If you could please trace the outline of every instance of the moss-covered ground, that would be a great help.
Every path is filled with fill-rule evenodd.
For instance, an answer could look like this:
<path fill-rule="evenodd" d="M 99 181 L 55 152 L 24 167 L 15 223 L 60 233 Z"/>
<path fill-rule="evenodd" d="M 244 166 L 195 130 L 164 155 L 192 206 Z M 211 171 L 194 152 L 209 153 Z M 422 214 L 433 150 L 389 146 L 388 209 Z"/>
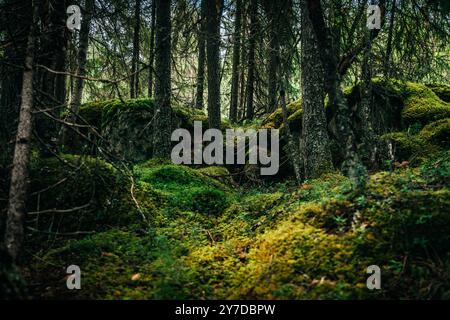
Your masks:
<path fill-rule="evenodd" d="M 96 299 L 358 299 L 366 298 L 401 299 L 450 299 L 450 163 L 448 103 L 438 97 L 445 97 L 445 87 L 392 83 L 389 89 L 402 95 L 404 125 L 397 131 L 387 133 L 379 139 L 392 142 L 396 161 L 409 161 L 401 166 L 386 165 L 384 169 L 371 172 L 366 189 L 356 196 L 352 191 L 349 180 L 337 172 L 296 185 L 287 177 L 258 184 L 240 181 L 224 167 L 191 167 L 172 165 L 168 160 L 150 159 L 126 168 L 91 156 L 61 154 L 57 157 L 43 159 L 33 156 L 30 168 L 30 198 L 28 206 L 27 237 L 21 271 L 27 284 L 26 295 L 37 298 Z M 70 265 L 79 265 L 82 273 L 82 290 L 66 290 L 66 268 Z M 381 267 L 382 289 L 371 291 L 366 288 L 367 268 L 370 264 Z M 244 124 L 248 127 L 281 127 L 280 109 L 265 120 Z M 288 111 L 293 125 L 301 119 L 301 103 L 289 104 Z M 118 103 L 107 102 L 101 107 L 102 117 L 113 119 Z M 4 194 L 8 188 L 2 180 L 0 191 Z M 0 207 L 5 208 L 4 197 L 0 197 Z M 422 99 L 433 99 L 429 104 Z"/>
<path fill-rule="evenodd" d="M 63 236 L 54 236 L 52 247 L 30 253 L 29 262 L 24 270 L 32 295 L 45 298 L 158 299 L 192 298 L 201 299 L 307 299 L 392 298 L 448 298 L 450 293 L 450 194 L 448 181 L 450 177 L 450 153 L 442 152 L 419 167 L 377 172 L 371 175 L 365 193 L 355 196 L 350 190 L 350 182 L 338 173 L 326 175 L 316 180 L 307 181 L 300 186 L 287 182 L 249 188 L 229 183 L 226 169 L 213 167 L 200 169 L 148 162 L 134 167 L 137 187 L 148 201 L 140 203 L 148 214 L 147 222 L 143 223 L 133 204 L 129 203 L 129 219 L 111 219 L 119 212 L 112 208 L 88 223 L 95 233 L 68 239 Z M 374 292 L 366 288 L 366 268 L 374 263 L 382 269 L 382 290 Z M 67 291 L 65 267 L 78 264 L 82 271 L 82 290 Z"/>

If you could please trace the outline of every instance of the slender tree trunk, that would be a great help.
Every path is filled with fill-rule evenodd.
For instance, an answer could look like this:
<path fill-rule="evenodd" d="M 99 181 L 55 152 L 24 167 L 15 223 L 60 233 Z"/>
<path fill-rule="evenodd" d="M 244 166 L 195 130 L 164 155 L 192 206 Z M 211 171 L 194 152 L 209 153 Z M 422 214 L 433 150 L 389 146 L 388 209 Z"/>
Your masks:
<path fill-rule="evenodd" d="M 257 28 L 257 0 L 250 0 L 249 10 L 250 12 L 250 32 L 248 41 L 249 45 L 248 54 L 248 74 L 247 79 L 246 116 L 247 119 L 253 119 L 254 115 L 254 95 L 255 73 L 255 66 L 256 68 L 255 59 L 256 44 Z"/>
<path fill-rule="evenodd" d="M 359 147 L 362 160 L 368 164 L 375 164 L 376 156 L 376 138 L 373 130 L 372 123 L 370 118 L 372 101 L 372 93 L 373 95 L 371 79 L 372 78 L 371 63 L 371 51 L 372 47 L 370 39 L 370 32 L 367 28 L 365 36 L 365 47 L 363 52 L 362 73 L 362 80 L 361 101 L 358 113 L 361 120 L 362 136 L 362 143 Z"/>
<path fill-rule="evenodd" d="M 198 36 L 198 60 L 197 77 L 196 94 L 196 98 L 195 107 L 198 109 L 203 109 L 204 105 L 204 91 L 205 73 L 206 51 L 206 23 L 207 15 L 206 10 L 207 0 L 201 0 L 200 28 Z"/>
<path fill-rule="evenodd" d="M 45 1 L 39 1 L 39 14 L 40 18 L 39 37 L 39 47 L 36 47 L 36 64 L 42 65 L 52 70 L 59 72 L 65 72 L 67 67 L 66 62 L 66 58 L 69 35 L 69 31 L 66 27 L 66 18 L 67 0 L 47 0 Z M 48 108 L 58 106 L 66 103 L 66 75 L 54 73 L 43 68 L 37 68 L 35 80 L 39 89 L 36 93 L 38 101 Z M 39 137 L 38 149 L 41 156 L 48 156 L 55 152 L 59 152 L 59 146 L 58 141 L 64 140 L 59 123 L 42 114 L 37 114 L 35 118 L 34 130 Z M 61 118 L 60 109 L 55 109 L 48 112 L 55 118 Z"/>
<path fill-rule="evenodd" d="M 279 82 L 278 74 L 280 61 L 279 56 L 280 44 L 279 40 L 280 34 L 278 33 L 279 19 L 284 19 L 287 17 L 280 17 L 280 11 L 281 1 L 271 1 L 269 16 L 270 17 L 269 26 L 269 53 L 268 88 L 268 105 L 267 112 L 273 112 L 277 107 L 277 86 Z"/>
<path fill-rule="evenodd" d="M 239 100 L 238 117 L 238 121 L 242 121 L 245 117 L 246 105 L 246 64 L 241 62 L 240 67 L 240 86 L 239 93 L 240 95 Z M 241 53 L 240 61 L 247 61 L 247 46 L 241 44 Z M 242 29 L 242 33 L 243 37 L 245 37 L 248 27 L 246 19 L 244 19 L 244 15 L 243 13 L 242 24 L 243 22 Z"/>
<path fill-rule="evenodd" d="M 5 19 L 5 29 L 3 42 L 12 44 L 5 47 L 2 59 L 5 63 L 0 65 L 0 161 L 7 163 L 11 163 L 14 150 L 14 140 L 16 133 L 19 115 L 20 105 L 20 97 L 23 73 L 21 67 L 24 63 L 27 45 L 27 36 L 30 26 L 31 7 L 26 0 L 7 0 L 2 5 L 1 9 Z"/>
<path fill-rule="evenodd" d="M 220 24 L 223 7 L 223 0 L 208 0 L 206 5 L 207 15 L 207 42 L 206 46 L 207 50 L 207 62 L 208 84 L 208 110 L 209 128 L 220 128 L 221 122 L 221 107 L 220 102 L 221 98 L 220 91 Z"/>
<path fill-rule="evenodd" d="M 386 48 L 386 51 L 384 59 L 384 67 L 383 65 L 385 79 L 386 78 L 390 78 L 391 74 L 391 66 L 390 62 L 392 53 L 392 45 L 394 29 L 395 24 L 396 4 L 396 0 L 392 0 L 392 5 L 390 19 L 389 23 L 388 36 Z"/>
<path fill-rule="evenodd" d="M 241 47 L 241 30 L 242 8 L 242 0 L 236 0 L 235 24 L 234 29 L 233 50 L 232 73 L 231 97 L 230 112 L 230 119 L 233 123 L 237 121 L 238 106 L 239 90 L 239 75 Z"/>
<path fill-rule="evenodd" d="M 156 76 L 155 99 L 156 113 L 155 117 L 154 140 L 154 157 L 170 158 L 171 148 L 171 98 L 171 1 L 163 0 L 156 0 L 156 39 L 155 72 Z"/>
<path fill-rule="evenodd" d="M 77 115 L 79 110 L 79 106 L 81 105 L 84 86 L 84 80 L 83 78 L 86 74 L 86 68 L 87 56 L 89 41 L 89 31 L 93 13 L 94 7 L 94 0 L 85 0 L 85 12 L 82 20 L 79 38 L 79 48 L 77 58 L 77 66 L 76 75 L 80 77 L 74 78 L 74 88 L 71 99 L 71 112 L 73 115 Z"/>
<path fill-rule="evenodd" d="M 27 189 L 28 181 L 28 167 L 30 148 L 30 142 L 32 127 L 33 84 L 34 46 L 35 39 L 34 30 L 34 25 L 31 25 L 29 34 L 25 60 L 25 68 L 23 74 L 20 111 L 13 161 L 13 166 L 9 194 L 9 199 L 5 237 L 5 242 L 6 248 L 13 261 L 17 259 L 22 246 L 24 235 L 24 223 L 26 212 Z"/>
<path fill-rule="evenodd" d="M 153 85 L 154 73 L 154 59 L 155 31 L 156 9 L 156 0 L 152 0 L 151 13 L 151 22 L 150 41 L 150 45 L 149 66 L 149 75 L 148 92 L 148 96 L 151 97 L 153 96 L 153 89 L 154 83 Z"/>
<path fill-rule="evenodd" d="M 330 172 L 333 168 L 329 143 L 329 137 L 327 131 L 327 126 L 324 103 L 323 76 L 323 69 L 320 61 L 316 58 L 318 54 L 317 43 L 307 11 L 306 1 L 302 0 L 301 5 L 302 15 L 301 20 L 302 32 L 301 45 L 302 43 L 301 59 L 302 103 L 302 147 L 303 159 L 305 175 L 306 179 L 316 178 L 325 172 Z"/>
<path fill-rule="evenodd" d="M 133 47 L 132 68 L 131 72 L 130 95 L 131 98 L 136 98 L 139 94 L 139 71 L 140 49 L 140 36 L 141 14 L 141 0 L 136 0 L 135 5 L 134 26 Z"/>

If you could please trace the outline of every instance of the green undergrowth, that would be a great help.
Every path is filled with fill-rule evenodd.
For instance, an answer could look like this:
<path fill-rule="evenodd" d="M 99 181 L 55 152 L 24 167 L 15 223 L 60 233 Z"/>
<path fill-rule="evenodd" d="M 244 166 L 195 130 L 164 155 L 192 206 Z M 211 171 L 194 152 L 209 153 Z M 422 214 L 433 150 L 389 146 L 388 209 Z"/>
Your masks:
<path fill-rule="evenodd" d="M 30 168 L 30 194 L 28 205 L 26 256 L 22 273 L 29 284 L 29 295 L 40 298 L 97 299 L 353 299 L 372 298 L 395 299 L 450 299 L 450 190 L 449 116 L 446 87 L 392 81 L 384 82 L 374 79 L 374 90 L 395 96 L 395 109 L 390 120 L 401 124 L 378 131 L 382 143 L 391 142 L 394 163 L 385 166 L 389 171 L 371 171 L 365 192 L 357 194 L 353 193 L 349 179 L 336 172 L 297 184 L 284 178 L 239 186 L 225 167 L 201 167 L 174 165 L 168 160 L 151 158 L 153 101 L 145 99 L 92 103 L 82 107 L 82 115 L 90 123 L 97 122 L 108 146 L 119 154 L 126 149 L 125 158 L 133 159 L 134 166 L 126 170 L 120 162 L 113 164 L 93 157 L 63 154 L 52 158 L 32 157 Z M 174 127 L 192 126 L 194 120 L 207 121 L 203 111 L 175 107 Z M 282 110 L 278 109 L 264 120 L 244 122 L 243 128 L 281 128 Z M 77 264 L 82 270 L 82 290 L 66 290 L 66 267 Z M 367 268 L 370 264 L 381 267 L 382 290 L 369 291 L 366 286 Z M 289 120 L 297 134 L 301 127 L 301 102 L 297 101 L 287 105 Z M 352 88 L 345 91 L 350 104 L 356 106 L 358 90 Z M 6 193 L 6 182 L 1 180 L 0 191 Z M 1 210 L 5 212 L 6 202 L 0 197 Z"/>
<path fill-rule="evenodd" d="M 379 138 L 383 141 L 391 142 L 394 156 L 397 161 L 408 161 L 414 164 L 419 164 L 430 157 L 450 148 L 450 118 L 445 118 L 440 120 L 429 123 L 421 129 L 418 126 L 418 130 L 412 127 L 408 131 L 388 133 Z"/>
<path fill-rule="evenodd" d="M 137 184 L 152 191 L 159 202 L 157 212 L 153 212 L 149 229 L 137 224 L 119 226 L 79 239 L 67 241 L 59 247 L 41 253 L 30 266 L 30 272 L 48 287 L 38 295 L 48 297 L 126 299 L 319 299 L 396 298 L 413 299 L 448 298 L 450 294 L 450 217 L 447 209 L 450 204 L 449 177 L 450 160 L 448 152 L 443 152 L 417 167 L 371 174 L 365 193 L 355 196 L 352 192 L 349 180 L 338 173 L 324 175 L 320 179 L 306 181 L 300 186 L 289 183 L 279 183 L 251 190 L 231 185 L 221 178 L 226 174 L 226 169 L 215 167 L 198 169 L 150 162 L 134 168 Z M 65 267 L 74 263 L 82 267 L 83 290 L 65 290 Z M 382 273 L 382 291 L 371 291 L 366 288 L 366 268 L 374 264 L 380 266 Z"/>

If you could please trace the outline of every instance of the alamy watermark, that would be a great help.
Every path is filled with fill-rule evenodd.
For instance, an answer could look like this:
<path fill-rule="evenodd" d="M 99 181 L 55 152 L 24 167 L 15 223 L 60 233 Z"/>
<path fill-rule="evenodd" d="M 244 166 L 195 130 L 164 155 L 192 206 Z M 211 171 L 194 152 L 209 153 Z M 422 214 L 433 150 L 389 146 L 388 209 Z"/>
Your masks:
<path fill-rule="evenodd" d="M 375 290 L 373 289 L 380 290 L 381 288 L 381 270 L 379 266 L 375 265 L 372 265 L 367 268 L 366 272 L 371 275 L 367 278 L 366 285 L 369 290 Z"/>
<path fill-rule="evenodd" d="M 67 28 L 71 31 L 78 30 L 82 29 L 81 28 L 81 11 L 79 6 L 77 5 L 71 5 L 67 8 L 66 13 L 70 15 L 67 20 L 66 23 Z"/>
<path fill-rule="evenodd" d="M 69 290 L 75 290 L 73 289 L 80 290 L 81 288 L 81 270 L 79 266 L 75 265 L 69 265 L 71 266 L 67 267 L 66 272 L 68 274 L 66 282 L 66 285 Z"/>
<path fill-rule="evenodd" d="M 381 28 L 381 9 L 379 5 L 368 5 L 367 10 L 367 21 L 366 25 L 369 30 L 380 30 Z"/>

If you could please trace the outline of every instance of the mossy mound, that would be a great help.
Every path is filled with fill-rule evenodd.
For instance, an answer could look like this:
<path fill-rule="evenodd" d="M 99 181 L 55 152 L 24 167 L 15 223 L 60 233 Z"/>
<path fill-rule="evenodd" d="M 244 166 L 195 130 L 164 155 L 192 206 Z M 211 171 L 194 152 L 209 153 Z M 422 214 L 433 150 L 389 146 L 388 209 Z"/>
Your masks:
<path fill-rule="evenodd" d="M 212 246 L 201 247 L 191 252 L 184 261 L 187 270 L 194 270 L 192 282 L 206 284 L 190 288 L 195 298 L 294 299 L 338 299 L 378 297 L 391 298 L 444 298 L 449 296 L 450 258 L 449 236 L 450 220 L 446 208 L 449 204 L 448 181 L 445 186 L 436 186 L 429 175 L 425 175 L 422 169 L 409 169 L 391 173 L 380 173 L 372 176 L 366 193 L 353 199 L 348 192 L 349 183 L 345 178 L 332 175 L 313 181 L 284 197 L 279 197 L 261 212 L 265 220 L 250 219 L 248 214 L 238 209 L 225 227 L 219 228 L 216 232 L 227 233 L 215 238 L 223 240 Z M 381 267 L 384 281 L 381 292 L 370 292 L 366 287 L 366 268 L 373 263 Z M 449 161 L 436 160 L 434 165 L 445 171 Z"/>
<path fill-rule="evenodd" d="M 223 175 L 229 175 L 228 171 L 224 168 L 218 169 L 219 168 L 212 169 L 212 168 L 196 170 L 185 166 L 169 165 L 149 166 L 145 164 L 135 168 L 135 172 L 139 180 L 149 184 L 155 189 L 161 192 L 166 196 L 169 206 L 186 210 L 190 210 L 201 213 L 214 215 L 222 213 L 228 205 L 231 194 L 230 188 L 218 180 L 214 178 L 213 172 L 218 172 Z"/>
<path fill-rule="evenodd" d="M 448 103 L 450 103 L 450 85 L 442 84 L 427 84 L 427 87 L 431 89 L 440 99 Z"/>
<path fill-rule="evenodd" d="M 106 162 L 95 158 L 70 155 L 61 155 L 57 158 L 33 159 L 30 166 L 30 195 L 28 207 L 28 226 L 35 232 L 49 235 L 61 233 L 81 232 L 104 230 L 112 226 L 125 225 L 142 221 L 142 214 L 149 215 L 154 209 L 150 192 L 142 190 L 136 185 L 135 196 L 145 203 L 145 209 L 139 213 L 130 193 L 130 179 Z"/>
<path fill-rule="evenodd" d="M 407 125 L 411 125 L 417 123 L 424 125 L 437 120 L 450 117 L 450 104 L 440 99 L 438 95 L 431 89 L 425 85 L 411 82 L 401 82 L 397 80 L 391 80 L 384 84 L 391 91 L 402 96 L 404 107 L 402 113 L 402 117 Z M 377 80 L 374 82 L 379 82 L 383 80 Z"/>
<path fill-rule="evenodd" d="M 48 251 L 36 261 L 32 271 L 38 279 L 45 279 L 45 288 L 36 288 L 43 298 L 52 297 L 79 299 L 112 299 L 120 297 L 124 299 L 137 299 L 145 297 L 140 286 L 150 283 L 145 277 L 133 278 L 135 274 L 141 274 L 146 262 L 154 258 L 155 252 L 149 237 L 139 237 L 132 231 L 113 229 L 78 240 L 71 240 L 62 247 Z M 70 265 L 80 266 L 82 279 L 82 290 L 66 290 L 66 268 Z"/>
<path fill-rule="evenodd" d="M 392 144 L 395 160 L 402 161 L 409 161 L 416 165 L 448 149 L 450 145 L 450 118 L 435 121 L 423 127 L 417 134 L 406 132 L 397 132 L 391 133 L 381 136 L 380 140 L 391 142 Z"/>
<path fill-rule="evenodd" d="M 450 148 L 450 118 L 447 118 L 433 122 L 427 125 L 422 129 L 420 133 L 420 137 L 425 141 L 436 145 L 443 148 Z"/>

